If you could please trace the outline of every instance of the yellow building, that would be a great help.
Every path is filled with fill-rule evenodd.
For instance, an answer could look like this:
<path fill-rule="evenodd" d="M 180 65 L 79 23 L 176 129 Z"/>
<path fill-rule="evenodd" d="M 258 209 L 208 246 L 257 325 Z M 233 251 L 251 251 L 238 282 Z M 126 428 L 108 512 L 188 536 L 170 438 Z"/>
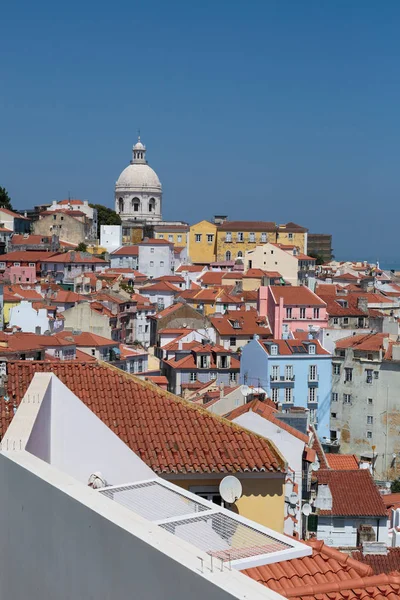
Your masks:
<path fill-rule="evenodd" d="M 188 250 L 189 258 L 193 264 L 210 264 L 216 260 L 216 250 L 217 228 L 215 224 L 205 220 L 190 226 Z"/>
<path fill-rule="evenodd" d="M 239 259 L 243 260 L 246 252 L 255 248 L 268 242 L 292 245 L 299 247 L 300 251 L 306 253 L 307 249 L 307 229 L 293 223 L 289 223 L 285 225 L 277 225 L 273 222 L 253 221 L 225 221 L 217 226 L 217 250 L 216 248 L 217 261 L 234 261 Z"/>
<path fill-rule="evenodd" d="M 183 223 L 181 224 L 169 224 L 161 223 L 154 226 L 154 238 L 159 239 L 165 239 L 173 243 L 175 247 L 188 247 L 189 225 Z"/>
<path fill-rule="evenodd" d="M 12 293 L 5 290 L 4 291 L 4 300 L 3 313 L 4 325 L 8 325 L 8 324 L 10 320 L 10 312 L 12 308 L 16 306 L 21 302 L 22 298 L 16 298 Z"/>

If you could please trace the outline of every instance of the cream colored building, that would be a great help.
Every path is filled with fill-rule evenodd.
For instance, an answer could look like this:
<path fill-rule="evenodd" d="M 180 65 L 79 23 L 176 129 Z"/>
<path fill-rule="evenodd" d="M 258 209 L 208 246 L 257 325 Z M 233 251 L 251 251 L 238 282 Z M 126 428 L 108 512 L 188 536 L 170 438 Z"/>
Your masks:
<path fill-rule="evenodd" d="M 265 271 L 276 271 L 280 273 L 285 281 L 293 285 L 298 285 L 298 258 L 289 251 L 281 248 L 277 245 L 272 243 L 266 243 L 255 248 L 245 253 L 245 269 L 261 269 Z"/>

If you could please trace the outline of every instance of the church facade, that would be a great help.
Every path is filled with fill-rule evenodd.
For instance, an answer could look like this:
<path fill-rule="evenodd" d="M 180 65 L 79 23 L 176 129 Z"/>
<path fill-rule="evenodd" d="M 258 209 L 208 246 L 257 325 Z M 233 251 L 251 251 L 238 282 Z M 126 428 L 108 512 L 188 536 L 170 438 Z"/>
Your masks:
<path fill-rule="evenodd" d="M 162 185 L 156 173 L 148 164 L 146 158 L 146 148 L 142 143 L 139 136 L 137 143 L 133 146 L 132 153 L 132 159 L 129 165 L 123 170 L 118 179 L 115 186 L 115 211 L 120 215 L 122 222 L 139 222 L 149 224 L 154 224 L 162 222 Z"/>

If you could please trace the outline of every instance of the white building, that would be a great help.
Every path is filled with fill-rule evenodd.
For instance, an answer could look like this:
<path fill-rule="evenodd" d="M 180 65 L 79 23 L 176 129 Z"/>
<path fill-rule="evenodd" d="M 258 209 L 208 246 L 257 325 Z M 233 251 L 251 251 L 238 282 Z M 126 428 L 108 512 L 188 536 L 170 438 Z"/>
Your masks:
<path fill-rule="evenodd" d="M 167 240 L 157 239 L 150 239 L 146 238 L 138 244 L 138 270 L 149 278 L 154 279 L 166 275 L 170 275 L 174 273 L 174 259 L 173 244 Z"/>
<path fill-rule="evenodd" d="M 0 501 L 7 509 L 0 512 L 2 572 L 0 579 L 0 597 L 16 600 L 28 597 L 32 600 L 64 600 L 91 598 L 121 600 L 128 598 L 147 600 L 205 600 L 228 600 L 248 598 L 255 600 L 282 600 L 282 596 L 239 572 L 244 569 L 312 555 L 312 548 L 246 519 L 157 477 L 145 463 L 136 455 L 55 376 L 48 373 L 36 373 L 2 441 L 0 456 Z"/>
<path fill-rule="evenodd" d="M 64 319 L 57 314 L 57 306 L 51 307 L 34 308 L 32 302 L 23 300 L 21 302 L 10 309 L 9 328 L 19 327 L 22 332 L 27 332 L 39 334 L 50 333 L 57 333 L 63 330 L 64 326 Z"/>
<path fill-rule="evenodd" d="M 116 183 L 115 190 L 115 210 L 120 216 L 122 220 L 141 221 L 156 223 L 162 221 L 162 187 L 159 179 L 156 173 L 148 164 L 146 158 L 146 147 L 141 143 L 139 135 L 138 141 L 133 147 L 133 154 L 131 162 L 121 173 Z"/>
<path fill-rule="evenodd" d="M 122 225 L 100 225 L 100 246 L 106 249 L 110 253 L 122 246 Z"/>

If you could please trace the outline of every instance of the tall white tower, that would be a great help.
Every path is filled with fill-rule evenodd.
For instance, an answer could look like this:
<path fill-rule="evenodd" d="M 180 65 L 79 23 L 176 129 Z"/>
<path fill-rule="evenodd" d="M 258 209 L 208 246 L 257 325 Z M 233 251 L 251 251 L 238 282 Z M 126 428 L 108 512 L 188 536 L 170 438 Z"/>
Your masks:
<path fill-rule="evenodd" d="M 137 143 L 133 146 L 132 153 L 132 159 L 129 166 L 125 168 L 117 180 L 115 188 L 115 210 L 120 216 L 122 220 L 135 220 L 154 223 L 162 221 L 162 187 L 159 178 L 153 169 L 147 164 L 146 155 L 146 147 L 142 144 L 139 135 Z"/>

